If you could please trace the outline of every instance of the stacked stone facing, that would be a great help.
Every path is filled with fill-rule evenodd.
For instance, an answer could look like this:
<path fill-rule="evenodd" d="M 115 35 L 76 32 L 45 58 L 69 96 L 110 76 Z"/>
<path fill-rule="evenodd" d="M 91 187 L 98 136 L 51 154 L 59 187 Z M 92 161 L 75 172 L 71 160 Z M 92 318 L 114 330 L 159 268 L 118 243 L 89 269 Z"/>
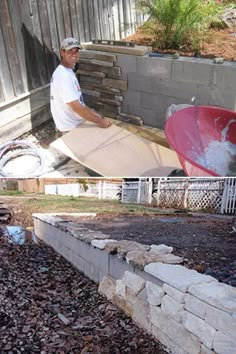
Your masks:
<path fill-rule="evenodd" d="M 80 53 L 79 68 L 76 73 L 79 79 L 85 102 L 88 106 L 96 110 L 105 116 L 133 124 L 143 125 L 143 121 L 140 117 L 123 113 L 122 112 L 121 108 L 123 101 L 123 92 L 128 90 L 128 85 L 127 80 L 123 80 L 122 78 L 121 68 L 116 65 L 117 55 L 109 53 L 102 53 L 98 51 L 86 50 Z"/>
<path fill-rule="evenodd" d="M 118 241 L 110 239 L 110 235 L 106 235 L 100 232 L 90 230 L 81 223 L 62 220 L 59 215 L 41 214 L 34 214 L 35 235 L 52 246 L 56 251 L 62 255 L 87 276 L 99 284 L 99 292 L 114 304 L 118 306 L 140 326 L 166 346 L 169 352 L 173 354 L 231 354 L 236 353 L 236 288 L 219 282 L 211 276 L 204 275 L 180 265 L 182 259 L 172 254 L 173 248 L 165 245 L 155 245 L 149 246 L 126 240 Z M 91 218 L 97 215 L 91 213 Z M 83 213 L 76 216 L 83 216 Z"/>

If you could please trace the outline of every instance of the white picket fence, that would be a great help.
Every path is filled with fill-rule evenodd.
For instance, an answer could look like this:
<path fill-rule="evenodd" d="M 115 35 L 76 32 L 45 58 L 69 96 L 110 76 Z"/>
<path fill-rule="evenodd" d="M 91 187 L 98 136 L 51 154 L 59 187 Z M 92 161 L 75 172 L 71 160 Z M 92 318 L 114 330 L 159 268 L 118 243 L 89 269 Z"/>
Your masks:
<path fill-rule="evenodd" d="M 195 179 L 185 178 L 161 178 L 156 182 L 139 179 L 139 181 L 123 183 L 122 190 L 122 202 L 127 203 L 149 204 L 152 203 L 156 206 L 170 208 L 183 208 L 195 210 L 213 210 L 218 213 L 236 214 L 236 178 L 199 178 Z"/>
<path fill-rule="evenodd" d="M 53 184 L 45 185 L 45 194 L 52 195 L 70 196 L 77 197 L 81 196 L 90 197 L 94 197 L 100 199 L 118 199 L 118 193 L 120 190 L 120 185 L 112 183 L 108 183 L 104 181 L 100 181 L 95 184 L 87 184 L 85 189 L 84 185 L 79 183 L 75 184 Z"/>

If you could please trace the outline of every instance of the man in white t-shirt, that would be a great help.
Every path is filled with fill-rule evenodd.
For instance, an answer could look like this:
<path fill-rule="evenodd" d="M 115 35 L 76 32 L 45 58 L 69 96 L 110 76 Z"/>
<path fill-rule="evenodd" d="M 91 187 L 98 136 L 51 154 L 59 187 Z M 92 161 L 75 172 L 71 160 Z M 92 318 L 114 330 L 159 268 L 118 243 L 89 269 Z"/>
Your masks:
<path fill-rule="evenodd" d="M 79 83 L 73 69 L 79 58 L 79 51 L 81 50 L 81 46 L 78 40 L 74 38 L 67 38 L 62 41 L 60 50 L 61 58 L 61 62 L 52 75 L 50 89 L 50 100 L 51 112 L 55 123 L 58 130 L 62 132 L 66 132 L 78 126 L 86 120 L 94 123 L 103 128 L 107 128 L 112 124 L 108 119 L 104 118 L 98 113 L 88 107 L 84 103 L 83 98 Z"/>

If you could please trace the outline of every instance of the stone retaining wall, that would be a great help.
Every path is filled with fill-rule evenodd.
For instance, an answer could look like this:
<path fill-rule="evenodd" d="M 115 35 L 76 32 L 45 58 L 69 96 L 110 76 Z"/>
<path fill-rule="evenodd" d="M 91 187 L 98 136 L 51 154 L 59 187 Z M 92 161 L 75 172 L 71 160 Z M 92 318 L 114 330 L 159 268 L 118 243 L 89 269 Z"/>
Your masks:
<path fill-rule="evenodd" d="M 110 239 L 110 235 L 106 235 L 100 232 L 90 230 L 83 226 L 83 223 L 68 221 L 73 214 L 68 214 L 66 221 L 58 214 L 33 214 L 36 236 L 50 245 L 87 276 L 99 284 L 99 292 L 104 295 L 112 302 L 127 313 L 139 325 L 165 345 L 170 353 L 179 354 L 232 354 L 236 352 L 236 288 L 220 283 L 213 278 L 188 269 L 181 265 L 182 259 L 172 254 L 173 248 L 163 245 L 155 245 L 149 246 L 130 241 L 117 241 Z M 97 214 L 76 214 L 76 216 L 94 216 Z"/>
<path fill-rule="evenodd" d="M 80 66 L 79 70 L 81 85 L 87 104 L 99 110 L 107 116 L 137 124 L 143 124 L 161 129 L 164 129 L 167 108 L 172 104 L 191 104 L 191 99 L 195 97 L 194 104 L 202 105 L 217 106 L 236 111 L 235 93 L 236 89 L 236 62 L 225 62 L 221 64 L 215 64 L 213 60 L 208 59 L 181 57 L 175 60 L 172 56 L 150 57 L 148 53 L 136 55 L 132 55 L 132 50 L 129 54 L 125 54 L 115 53 L 112 47 L 113 53 L 106 53 L 99 51 L 99 46 L 92 45 L 93 50 L 86 50 L 81 53 Z"/>

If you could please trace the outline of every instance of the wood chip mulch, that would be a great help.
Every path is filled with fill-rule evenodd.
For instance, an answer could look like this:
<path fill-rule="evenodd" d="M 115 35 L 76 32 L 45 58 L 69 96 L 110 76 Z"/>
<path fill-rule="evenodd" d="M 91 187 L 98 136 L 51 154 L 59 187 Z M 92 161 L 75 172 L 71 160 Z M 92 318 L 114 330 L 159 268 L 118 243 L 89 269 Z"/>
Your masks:
<path fill-rule="evenodd" d="M 167 353 L 162 346 L 150 336 L 140 329 L 126 316 L 97 292 L 97 285 L 87 278 L 50 247 L 42 243 L 29 243 L 21 246 L 8 243 L 4 236 L 0 236 L 0 353 L 16 354 L 14 353 L 37 354 L 56 353 L 60 354 L 75 353 L 85 354 L 89 353 L 108 354 L 119 353 L 146 354 L 150 353 L 161 354 Z"/>

